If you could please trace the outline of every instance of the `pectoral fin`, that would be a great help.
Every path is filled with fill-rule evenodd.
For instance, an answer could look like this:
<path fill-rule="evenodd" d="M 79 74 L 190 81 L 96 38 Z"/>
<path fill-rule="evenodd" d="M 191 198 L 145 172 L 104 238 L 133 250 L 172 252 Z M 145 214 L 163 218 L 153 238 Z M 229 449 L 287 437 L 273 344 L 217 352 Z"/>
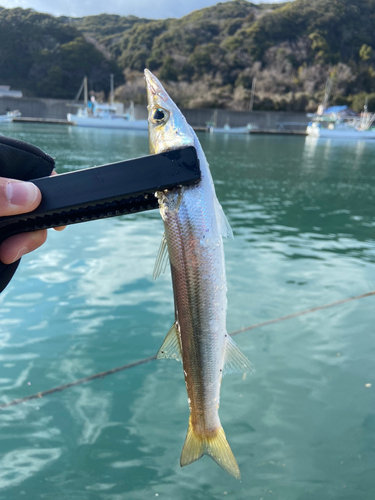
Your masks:
<path fill-rule="evenodd" d="M 167 334 L 164 341 L 157 354 L 157 359 L 165 358 L 168 359 L 174 359 L 178 361 L 182 361 L 182 357 L 180 335 L 176 323 L 174 323 L 172 327 Z"/>
<path fill-rule="evenodd" d="M 231 373 L 238 373 L 253 372 L 254 370 L 250 362 L 247 358 L 241 351 L 231 337 L 227 334 L 226 341 L 226 346 L 224 366 L 224 374 Z"/>

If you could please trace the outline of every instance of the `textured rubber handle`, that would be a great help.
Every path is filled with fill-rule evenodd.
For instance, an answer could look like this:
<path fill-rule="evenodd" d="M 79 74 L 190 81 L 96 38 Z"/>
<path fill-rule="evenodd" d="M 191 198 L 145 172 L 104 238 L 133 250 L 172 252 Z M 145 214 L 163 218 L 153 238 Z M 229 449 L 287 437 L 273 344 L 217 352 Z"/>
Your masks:
<path fill-rule="evenodd" d="M 32 180 L 41 190 L 42 200 L 37 209 L 30 213 L 14 216 L 0 217 L 0 242 L 12 235 L 25 232 L 78 223 L 158 208 L 158 203 L 154 192 L 197 183 L 200 179 L 199 162 L 195 148 L 191 146 L 167 152 L 64 174 Z M 0 262 L 0 292 L 5 288 L 17 268 L 18 263 L 6 266 Z"/>

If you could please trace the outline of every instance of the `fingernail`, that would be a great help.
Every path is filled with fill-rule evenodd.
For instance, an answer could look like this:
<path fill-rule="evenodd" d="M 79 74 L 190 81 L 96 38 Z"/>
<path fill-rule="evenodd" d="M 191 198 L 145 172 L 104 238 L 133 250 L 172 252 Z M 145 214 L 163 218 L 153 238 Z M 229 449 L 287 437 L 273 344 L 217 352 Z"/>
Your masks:
<path fill-rule="evenodd" d="M 6 193 L 8 200 L 12 205 L 25 206 L 32 204 L 36 200 L 38 193 L 38 189 L 33 183 L 29 182 L 8 182 L 6 189 Z"/>
<path fill-rule="evenodd" d="M 25 246 L 19 250 L 17 254 L 13 260 L 13 262 L 17 261 L 18 260 L 24 255 L 28 253 L 29 253 L 29 249 Z"/>

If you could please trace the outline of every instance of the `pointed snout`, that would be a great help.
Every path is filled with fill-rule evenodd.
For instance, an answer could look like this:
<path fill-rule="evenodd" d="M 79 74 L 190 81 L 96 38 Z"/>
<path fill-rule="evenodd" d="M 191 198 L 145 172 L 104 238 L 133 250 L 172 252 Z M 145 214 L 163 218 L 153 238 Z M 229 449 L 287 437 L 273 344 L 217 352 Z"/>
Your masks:
<path fill-rule="evenodd" d="M 149 106 L 153 103 L 157 105 L 161 100 L 167 102 L 168 96 L 162 85 L 158 79 L 147 69 L 145 69 L 144 72 L 146 82 L 146 86 L 148 102 Z"/>

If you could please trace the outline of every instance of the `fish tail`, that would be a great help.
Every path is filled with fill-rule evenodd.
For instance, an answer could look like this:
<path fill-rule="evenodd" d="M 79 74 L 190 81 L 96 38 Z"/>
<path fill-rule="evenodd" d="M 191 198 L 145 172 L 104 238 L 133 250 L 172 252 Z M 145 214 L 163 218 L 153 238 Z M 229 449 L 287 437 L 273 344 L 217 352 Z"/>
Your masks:
<path fill-rule="evenodd" d="M 214 461 L 226 471 L 237 479 L 241 478 L 239 467 L 228 443 L 222 426 L 214 432 L 207 436 L 198 435 L 194 430 L 190 416 L 189 421 L 189 425 L 186 438 L 181 455 L 180 462 L 181 467 L 188 465 L 199 459 L 205 454 L 213 458 Z"/>

